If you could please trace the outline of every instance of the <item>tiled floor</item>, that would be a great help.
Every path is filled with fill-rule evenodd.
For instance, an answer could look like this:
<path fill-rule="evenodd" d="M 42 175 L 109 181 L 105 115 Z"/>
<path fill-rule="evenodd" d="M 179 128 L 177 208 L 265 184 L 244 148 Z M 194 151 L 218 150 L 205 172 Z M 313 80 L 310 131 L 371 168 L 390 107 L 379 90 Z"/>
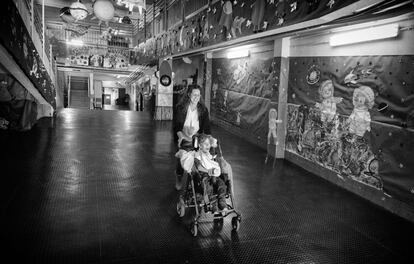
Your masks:
<path fill-rule="evenodd" d="M 196 238 L 192 237 L 188 229 L 189 217 L 179 218 L 176 212 L 177 195 L 174 186 L 175 146 L 172 139 L 171 122 L 152 121 L 147 112 L 64 109 L 54 121 L 42 120 L 32 131 L 21 133 L 0 132 L 1 154 L 1 191 L 3 259 L 11 258 L 12 262 L 35 263 L 266 263 L 353 263 L 410 263 L 414 256 L 414 225 L 375 206 L 366 201 L 315 176 L 288 162 L 278 161 L 275 168 L 264 165 L 264 151 L 214 126 L 214 134 L 221 140 L 225 158 L 233 166 L 236 206 L 243 216 L 239 232 L 231 232 L 230 217 L 221 229 L 213 224 L 203 224 Z"/>

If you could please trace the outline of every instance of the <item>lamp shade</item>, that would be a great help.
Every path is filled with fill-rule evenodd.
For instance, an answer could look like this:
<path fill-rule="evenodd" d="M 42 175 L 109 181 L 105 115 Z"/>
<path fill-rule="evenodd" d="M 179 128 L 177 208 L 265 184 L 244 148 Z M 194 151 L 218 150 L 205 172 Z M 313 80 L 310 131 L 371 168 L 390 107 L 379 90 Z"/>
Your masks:
<path fill-rule="evenodd" d="M 100 20 L 106 22 L 112 20 L 113 16 L 114 18 L 115 10 L 113 5 L 110 1 L 104 0 L 98 0 L 94 3 L 93 8 L 95 16 Z"/>
<path fill-rule="evenodd" d="M 70 14 L 77 20 L 82 20 L 86 18 L 88 14 L 88 12 L 84 4 L 83 4 L 79 2 L 75 2 L 71 4 L 70 9 Z"/>

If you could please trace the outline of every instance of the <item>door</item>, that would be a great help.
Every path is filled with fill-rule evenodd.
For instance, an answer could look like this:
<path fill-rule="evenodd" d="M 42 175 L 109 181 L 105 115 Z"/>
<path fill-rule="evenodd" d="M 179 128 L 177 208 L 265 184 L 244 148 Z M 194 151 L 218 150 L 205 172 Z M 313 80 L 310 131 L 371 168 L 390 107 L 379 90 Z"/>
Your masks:
<path fill-rule="evenodd" d="M 109 94 L 105 94 L 104 97 L 104 104 L 107 105 L 111 105 L 111 95 Z"/>

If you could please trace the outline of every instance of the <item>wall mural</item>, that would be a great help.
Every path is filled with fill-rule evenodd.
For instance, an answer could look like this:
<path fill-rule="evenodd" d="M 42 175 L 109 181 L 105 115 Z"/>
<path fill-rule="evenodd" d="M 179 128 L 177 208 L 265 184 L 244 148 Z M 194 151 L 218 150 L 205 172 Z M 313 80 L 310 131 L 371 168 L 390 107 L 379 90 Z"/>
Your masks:
<path fill-rule="evenodd" d="M 411 161 L 414 157 L 414 93 L 413 86 L 414 76 L 410 71 L 414 62 L 414 56 L 364 56 L 362 57 L 307 57 L 290 59 L 290 67 L 296 69 L 289 74 L 288 115 L 286 149 L 336 172 L 338 177 L 351 179 L 375 188 L 406 202 L 414 202 L 414 166 Z"/>
<path fill-rule="evenodd" d="M 248 58 L 230 59 L 219 58 L 212 61 L 212 79 L 211 102 L 211 113 L 215 117 L 230 123 L 235 126 L 252 134 L 265 141 L 268 136 L 269 125 L 268 117 L 270 108 L 277 108 L 277 104 L 272 104 L 271 101 L 277 102 L 278 98 L 278 91 L 280 62 L 280 58 L 273 58 L 273 51 L 267 51 L 269 52 L 255 53 Z"/>
<path fill-rule="evenodd" d="M 147 40 L 142 45 L 142 47 L 136 51 L 143 54 L 135 56 L 150 56 L 161 57 L 172 54 L 215 44 L 232 39 L 286 26 L 320 17 L 358 1 L 356 0 L 343 1 L 333 0 L 309 0 L 305 1 L 291 0 L 240 0 L 238 1 L 218 1 L 213 4 L 209 4 L 207 8 L 179 25 Z"/>
<path fill-rule="evenodd" d="M 48 102 L 56 109 L 55 97 L 56 93 L 55 88 L 39 54 L 36 49 L 16 7 L 12 0 L 8 0 L 0 10 L 1 23 L 0 32 L 1 37 L 0 42 L 3 47 L 7 49 L 9 53 L 13 56 L 16 62 L 29 78 L 40 93 L 45 99 Z"/>

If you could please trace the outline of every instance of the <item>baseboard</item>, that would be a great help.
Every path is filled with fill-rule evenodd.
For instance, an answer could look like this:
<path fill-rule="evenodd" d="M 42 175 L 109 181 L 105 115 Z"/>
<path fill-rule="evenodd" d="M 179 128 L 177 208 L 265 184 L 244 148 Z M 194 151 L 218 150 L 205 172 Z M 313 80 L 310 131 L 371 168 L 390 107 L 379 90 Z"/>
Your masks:
<path fill-rule="evenodd" d="M 405 203 L 388 196 L 381 191 L 346 178 L 342 179 L 333 171 L 312 162 L 290 151 L 285 151 L 285 159 L 326 180 L 351 192 L 373 203 L 378 206 L 411 222 L 414 222 L 414 208 Z"/>

